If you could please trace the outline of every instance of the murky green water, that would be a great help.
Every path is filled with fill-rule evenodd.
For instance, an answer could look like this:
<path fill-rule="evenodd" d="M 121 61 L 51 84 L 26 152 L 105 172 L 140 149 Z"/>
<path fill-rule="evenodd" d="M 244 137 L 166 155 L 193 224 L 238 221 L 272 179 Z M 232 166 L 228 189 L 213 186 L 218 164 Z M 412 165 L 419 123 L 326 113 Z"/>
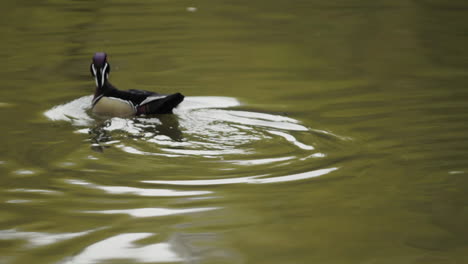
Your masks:
<path fill-rule="evenodd" d="M 422 0 L 408 1 L 104 1 L 1 1 L 0 10 L 0 122 L 2 130 L 0 145 L 0 263 L 361 263 L 371 264 L 390 263 L 468 263 L 468 4 L 464 1 Z M 88 68 L 95 51 L 107 51 L 112 68 L 111 81 L 120 89 L 146 89 L 163 93 L 180 92 L 188 96 L 174 115 L 145 118 L 100 120 L 88 112 L 94 85 Z"/>

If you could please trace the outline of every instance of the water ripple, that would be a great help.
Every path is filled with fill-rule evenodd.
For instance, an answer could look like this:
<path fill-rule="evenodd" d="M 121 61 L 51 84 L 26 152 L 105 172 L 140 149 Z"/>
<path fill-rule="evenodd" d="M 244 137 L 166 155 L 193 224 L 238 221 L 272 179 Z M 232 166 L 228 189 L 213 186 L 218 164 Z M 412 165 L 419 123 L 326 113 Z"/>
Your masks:
<path fill-rule="evenodd" d="M 261 175 L 245 177 L 231 178 L 223 179 L 191 180 L 176 180 L 172 181 L 164 180 L 146 180 L 141 182 L 147 183 L 167 185 L 180 185 L 184 186 L 201 185 L 216 185 L 233 184 L 244 183 L 257 184 L 274 183 L 294 181 L 308 179 L 317 177 L 325 175 L 338 169 L 339 168 L 329 168 L 325 169 L 322 169 L 295 174 L 268 178 L 261 178 L 266 175 Z"/>
<path fill-rule="evenodd" d="M 335 141 L 342 141 L 348 139 L 337 136 L 330 132 L 315 128 L 308 128 L 296 119 L 278 114 L 241 110 L 242 105 L 237 99 L 228 97 L 186 97 L 185 101 L 174 111 L 174 115 L 159 115 L 126 119 L 117 117 L 101 120 L 88 114 L 91 106 L 91 96 L 85 96 L 65 104 L 54 107 L 43 114 L 48 118 L 55 121 L 67 121 L 77 128 L 76 133 L 88 134 L 91 147 L 94 151 L 103 152 L 110 147 L 128 154 L 142 156 L 149 160 L 156 160 L 163 166 L 173 166 L 177 165 L 181 170 L 185 165 L 190 170 L 190 162 L 195 160 L 189 158 L 198 158 L 209 164 L 206 169 L 224 173 L 228 171 L 236 177 L 211 179 L 189 178 L 181 180 L 179 176 L 175 180 L 143 179 L 143 183 L 175 185 L 214 185 L 246 183 L 251 184 L 262 184 L 286 182 L 310 179 L 328 174 L 339 168 L 336 167 L 320 167 L 319 160 L 328 157 L 317 142 L 327 140 L 326 144 L 331 144 Z M 210 191 L 179 191 L 164 189 L 147 189 L 125 186 L 108 186 L 86 183 L 87 187 L 102 190 L 111 194 L 131 194 L 143 196 L 191 196 L 208 194 Z M 140 214 L 142 211 L 120 211 L 112 210 L 107 213 L 117 213 Z M 288 166 L 300 168 L 291 174 L 284 170 Z M 272 172 L 271 168 L 283 166 L 281 171 Z M 245 171 L 245 166 L 255 166 L 255 170 Z M 97 158 L 87 153 L 88 161 Z M 165 162 L 164 158 L 171 158 L 170 162 Z M 156 214 L 160 212 L 152 211 L 150 215 Z M 226 163 L 233 166 L 225 167 Z"/>
<path fill-rule="evenodd" d="M 181 214 L 185 214 L 192 213 L 208 211 L 218 209 L 220 209 L 216 207 L 212 207 L 208 208 L 198 208 L 180 209 L 158 208 L 140 208 L 132 209 L 112 210 L 90 211 L 82 211 L 85 213 L 110 214 L 127 214 L 134 217 L 146 217 L 165 216 Z"/>
<path fill-rule="evenodd" d="M 79 180 L 68 180 L 68 183 L 85 186 L 91 188 L 102 190 L 110 194 L 130 194 L 139 196 L 158 197 L 169 197 L 192 196 L 210 194 L 213 192 L 209 191 L 179 191 L 167 189 L 154 189 L 140 188 L 124 186 L 108 186 L 93 184 L 85 181 Z"/>
<path fill-rule="evenodd" d="M 75 132 L 90 134 L 92 148 L 101 152 L 106 147 L 113 146 L 127 153 L 140 155 L 173 157 L 194 156 L 209 158 L 230 155 L 248 155 L 255 154 L 258 150 L 252 144 L 293 146 L 299 151 L 311 151 L 315 149 L 313 145 L 301 142 L 291 133 L 313 132 L 295 119 L 276 114 L 263 113 L 233 109 L 231 107 L 240 107 L 241 103 L 237 99 L 228 97 L 189 97 L 174 111 L 174 115 L 168 115 L 148 117 L 136 117 L 131 119 L 117 118 L 111 118 L 107 120 L 96 120 L 88 114 L 91 104 L 92 96 L 85 96 L 65 104 L 54 107 L 43 114 L 52 121 L 67 121 L 80 128 Z M 290 155 L 283 157 L 273 157 L 273 159 L 287 159 Z"/>

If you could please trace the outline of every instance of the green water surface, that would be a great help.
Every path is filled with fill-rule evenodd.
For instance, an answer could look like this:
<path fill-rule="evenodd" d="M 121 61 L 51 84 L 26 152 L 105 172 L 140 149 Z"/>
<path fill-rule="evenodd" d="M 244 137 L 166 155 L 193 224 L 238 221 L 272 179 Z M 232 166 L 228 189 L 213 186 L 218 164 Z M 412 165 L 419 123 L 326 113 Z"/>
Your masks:
<path fill-rule="evenodd" d="M 0 198 L 0 264 L 41 263 L 208 263 L 441 264 L 468 264 L 468 5 L 466 1 L 418 0 L 398 1 L 342 0 L 320 1 L 210 1 L 124 0 L 112 1 L 21 0 L 0 2 Z M 165 93 L 180 92 L 187 96 L 174 115 L 127 119 L 94 117 L 88 110 L 95 84 L 88 69 L 93 53 L 107 51 L 112 69 L 110 80 L 120 89 L 143 89 Z"/>

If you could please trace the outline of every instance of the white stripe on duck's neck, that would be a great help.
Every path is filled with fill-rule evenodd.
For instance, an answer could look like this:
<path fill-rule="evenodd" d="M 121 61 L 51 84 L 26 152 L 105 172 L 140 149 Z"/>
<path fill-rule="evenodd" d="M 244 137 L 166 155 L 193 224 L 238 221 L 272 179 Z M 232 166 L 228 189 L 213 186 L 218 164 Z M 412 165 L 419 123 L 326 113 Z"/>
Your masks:
<path fill-rule="evenodd" d="M 96 87 L 99 88 L 99 80 L 101 84 L 101 88 L 104 87 L 105 83 L 108 78 L 108 73 L 106 72 L 108 65 L 108 63 L 105 63 L 104 67 L 101 70 L 100 68 L 101 80 L 98 79 L 97 71 L 94 65 L 95 64 L 92 64 L 92 68 L 93 74 L 95 78 Z"/>
<path fill-rule="evenodd" d="M 105 77 L 107 79 L 108 76 L 107 75 L 106 70 L 108 66 L 108 62 L 107 64 L 106 62 L 102 70 L 101 71 L 101 83 L 103 87 L 104 85 L 105 81 Z"/>

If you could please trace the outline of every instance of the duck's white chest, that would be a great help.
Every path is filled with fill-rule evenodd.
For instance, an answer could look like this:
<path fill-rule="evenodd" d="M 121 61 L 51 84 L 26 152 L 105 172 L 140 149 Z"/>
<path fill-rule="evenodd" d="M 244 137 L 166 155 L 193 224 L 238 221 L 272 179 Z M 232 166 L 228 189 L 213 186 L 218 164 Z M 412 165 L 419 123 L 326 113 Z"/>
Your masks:
<path fill-rule="evenodd" d="M 116 98 L 110 97 L 102 97 L 94 106 L 92 110 L 94 114 L 110 116 L 126 117 L 131 116 L 135 114 L 135 110 L 133 106 L 130 102 Z"/>

